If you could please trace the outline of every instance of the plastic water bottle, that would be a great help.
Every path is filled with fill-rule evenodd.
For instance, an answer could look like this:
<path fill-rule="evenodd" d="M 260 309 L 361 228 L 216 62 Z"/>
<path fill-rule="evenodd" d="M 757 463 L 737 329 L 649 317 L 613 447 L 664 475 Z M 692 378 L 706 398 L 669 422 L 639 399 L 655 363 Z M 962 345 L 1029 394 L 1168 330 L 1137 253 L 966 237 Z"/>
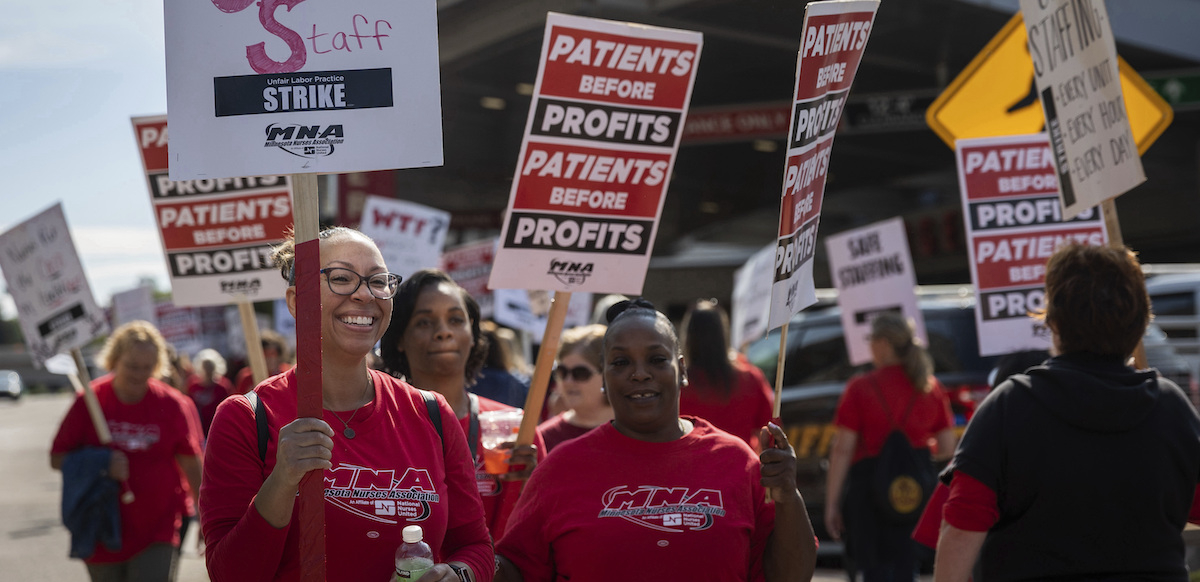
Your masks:
<path fill-rule="evenodd" d="M 434 566 L 433 554 L 429 545 L 422 541 L 423 533 L 421 526 L 415 525 L 405 526 L 402 533 L 403 542 L 395 552 L 395 575 L 392 581 L 415 581 Z"/>

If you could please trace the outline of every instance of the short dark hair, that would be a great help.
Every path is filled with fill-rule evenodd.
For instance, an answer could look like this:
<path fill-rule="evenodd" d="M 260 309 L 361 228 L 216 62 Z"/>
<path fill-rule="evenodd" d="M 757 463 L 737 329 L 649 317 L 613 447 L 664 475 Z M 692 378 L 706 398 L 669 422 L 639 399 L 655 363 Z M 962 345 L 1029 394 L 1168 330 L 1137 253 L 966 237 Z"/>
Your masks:
<path fill-rule="evenodd" d="M 390 323 L 380 342 L 380 355 L 383 362 L 383 370 L 392 375 L 402 375 L 409 379 L 411 371 L 406 354 L 399 349 L 404 334 L 414 312 L 419 295 L 425 288 L 446 282 L 459 292 L 465 306 L 470 323 L 474 344 L 465 366 L 465 379 L 469 385 L 479 374 L 488 351 L 488 344 L 481 331 L 480 308 L 476 300 L 446 273 L 437 269 L 422 269 L 404 280 L 393 299 L 393 310 Z"/>
<path fill-rule="evenodd" d="M 1127 248 L 1102 247 L 1071 243 L 1060 248 L 1048 259 L 1045 280 L 1045 306 L 1041 316 L 1058 337 L 1058 347 L 1062 353 L 1086 352 L 1106 357 L 1126 358 L 1131 354 L 1143 337 L 1151 316 L 1150 304 L 1143 272 L 1134 252 Z"/>
<path fill-rule="evenodd" d="M 674 344 L 676 354 L 681 354 L 680 342 L 674 326 L 667 316 L 656 309 L 650 301 L 640 297 L 632 300 L 624 300 L 614 304 L 606 311 L 607 327 L 605 334 L 605 351 L 607 351 L 607 339 L 618 322 L 625 319 L 635 317 L 648 317 L 654 320 L 656 326 L 661 326 L 667 336 Z"/>

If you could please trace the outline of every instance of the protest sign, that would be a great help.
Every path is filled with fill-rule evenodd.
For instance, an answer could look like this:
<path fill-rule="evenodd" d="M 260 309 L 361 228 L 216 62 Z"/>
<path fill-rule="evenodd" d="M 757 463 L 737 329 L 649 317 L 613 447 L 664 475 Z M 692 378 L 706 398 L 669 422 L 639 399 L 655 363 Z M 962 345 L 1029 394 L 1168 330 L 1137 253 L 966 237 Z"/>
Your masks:
<path fill-rule="evenodd" d="M 686 116 L 702 44 L 700 33 L 549 13 L 547 19 L 539 69 L 498 250 L 489 287 L 539 290 L 641 293 L 672 167 Z"/>
<path fill-rule="evenodd" d="M 494 301 L 493 319 L 496 323 L 529 333 L 532 343 L 541 343 L 550 317 L 551 295 L 545 291 L 529 291 L 518 289 L 497 289 L 493 291 Z M 563 323 L 563 328 L 568 328 L 588 324 L 591 314 L 593 294 L 589 293 L 572 293 L 565 295 L 569 301 Z"/>
<path fill-rule="evenodd" d="M 270 259 L 272 247 L 282 241 L 285 231 L 292 226 L 292 191 L 287 176 L 267 176 L 171 181 L 168 176 L 168 130 L 166 117 L 133 117 L 133 125 L 167 262 L 175 306 L 193 306 L 226 304 L 243 298 L 253 301 L 284 297 L 287 284 Z M 170 150 L 174 154 L 175 143 L 171 141 Z"/>
<path fill-rule="evenodd" d="M 109 331 L 106 315 L 96 304 L 67 225 L 61 202 L 0 234 L 0 268 L 4 274 L 8 290 L 17 308 L 21 329 L 34 363 L 40 366 L 49 358 L 59 353 L 80 348 Z"/>
<path fill-rule="evenodd" d="M 1058 202 L 1058 178 L 1053 161 L 1052 147 L 1045 133 L 1028 135 L 957 140 L 956 153 L 972 280 L 977 290 L 976 320 L 981 356 L 1050 348 L 1050 334 L 1043 324 L 1027 315 L 1044 307 L 1045 262 L 1059 246 L 1068 241 L 1100 246 L 1108 242 L 1108 234 L 1100 208 L 1092 207 L 1071 218 L 1065 216 Z"/>
<path fill-rule="evenodd" d="M 113 327 L 118 327 L 131 321 L 142 320 L 157 325 L 152 286 L 142 285 L 136 288 L 113 294 L 111 302 L 111 318 Z"/>
<path fill-rule="evenodd" d="M 442 144 L 436 11 L 435 1 L 342 0 L 337 2 L 304 2 L 300 0 L 216 0 L 201 2 L 165 2 L 167 98 L 175 140 L 171 148 L 170 176 L 176 180 L 316 172 L 331 173 L 442 165 Z"/>
<path fill-rule="evenodd" d="M 445 241 L 450 219 L 449 212 L 410 202 L 378 196 L 367 196 L 359 229 L 375 241 L 382 254 L 389 271 L 406 278 L 420 269 L 437 267 Z"/>
<path fill-rule="evenodd" d="M 1073 217 L 1104 201 L 1120 195 L 1146 180 L 1130 126 L 1118 73 L 1118 61 L 1115 42 L 1105 4 L 1102 0 L 1021 0 L 1020 4 L 1028 36 L 1028 49 L 1034 65 L 1034 77 L 1044 113 L 1047 131 L 1052 147 L 1064 217 Z"/>
<path fill-rule="evenodd" d="M 914 324 L 916 337 L 928 346 L 923 317 L 918 307 L 914 289 L 916 282 L 903 219 L 898 217 L 826 237 L 826 248 L 832 279 L 837 289 L 844 335 L 851 364 L 858 365 L 870 362 L 872 358 L 868 337 L 873 317 L 881 313 L 888 312 L 900 313 Z"/>
<path fill-rule="evenodd" d="M 787 323 L 793 315 L 816 301 L 815 288 L 812 274 L 817 232 L 834 134 L 868 40 L 879 4 L 877 0 L 811 2 L 806 6 L 796 70 L 796 79 L 786 158 L 774 263 L 769 328 L 773 329 Z"/>
<path fill-rule="evenodd" d="M 445 251 L 442 255 L 440 268 L 469 293 L 479 305 L 482 319 L 494 319 L 494 296 L 487 284 L 490 276 L 498 239 L 492 238 L 462 245 Z"/>
<path fill-rule="evenodd" d="M 775 254 L 775 245 L 773 242 L 757 252 L 741 267 L 735 271 L 730 314 L 730 322 L 731 346 L 736 349 L 766 334 L 770 305 L 771 285 L 761 274 L 771 269 Z"/>

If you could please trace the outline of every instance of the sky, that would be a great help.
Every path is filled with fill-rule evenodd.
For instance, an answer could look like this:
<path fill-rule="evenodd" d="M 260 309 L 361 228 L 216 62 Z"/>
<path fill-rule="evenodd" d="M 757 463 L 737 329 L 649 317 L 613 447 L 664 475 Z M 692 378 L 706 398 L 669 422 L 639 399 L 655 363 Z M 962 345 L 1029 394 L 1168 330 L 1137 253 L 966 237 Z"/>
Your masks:
<path fill-rule="evenodd" d="M 130 117 L 167 113 L 162 0 L 107 0 L 98 3 L 79 0 L 4 0 L 0 29 L 0 122 L 7 137 L 0 141 L 0 233 L 60 202 L 97 303 L 108 306 L 113 293 L 135 288 L 141 278 L 152 277 L 161 290 L 170 286 L 145 179 L 137 152 Z M 0 316 L 11 318 L 17 316 L 10 295 L 0 295 Z"/>

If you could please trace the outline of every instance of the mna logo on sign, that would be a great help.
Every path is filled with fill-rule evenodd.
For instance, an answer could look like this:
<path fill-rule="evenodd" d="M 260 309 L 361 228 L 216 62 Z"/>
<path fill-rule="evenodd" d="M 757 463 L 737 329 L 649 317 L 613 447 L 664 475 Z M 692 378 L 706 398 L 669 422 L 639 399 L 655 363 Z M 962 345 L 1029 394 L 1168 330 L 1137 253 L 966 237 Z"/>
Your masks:
<path fill-rule="evenodd" d="M 343 144 L 345 140 L 343 126 L 339 124 L 324 126 L 319 125 L 279 124 L 272 123 L 265 128 L 266 140 L 264 147 L 276 147 L 288 153 L 299 157 L 308 158 L 333 155 L 337 145 Z"/>
<path fill-rule="evenodd" d="M 584 263 L 575 262 L 552 259 L 547 273 L 553 276 L 565 285 L 571 286 L 580 285 L 586 281 L 587 277 L 593 274 L 594 264 L 590 262 Z"/>

